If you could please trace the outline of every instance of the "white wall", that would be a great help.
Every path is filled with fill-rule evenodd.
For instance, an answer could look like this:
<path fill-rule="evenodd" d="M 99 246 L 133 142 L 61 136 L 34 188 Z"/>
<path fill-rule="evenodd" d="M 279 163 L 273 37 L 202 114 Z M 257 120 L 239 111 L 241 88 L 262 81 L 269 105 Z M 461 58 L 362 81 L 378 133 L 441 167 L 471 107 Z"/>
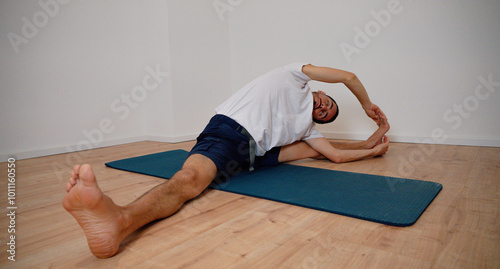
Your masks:
<path fill-rule="evenodd" d="M 22 157 L 24 153 L 46 154 L 98 147 L 111 143 L 125 142 L 145 134 L 146 126 L 143 120 L 144 104 L 132 100 L 127 105 L 121 95 L 130 95 L 134 86 L 141 86 L 143 78 L 147 75 L 146 66 L 159 64 L 168 71 L 168 48 L 151 46 L 143 41 L 153 38 L 156 44 L 168 44 L 167 30 L 149 35 L 142 31 L 147 21 L 141 13 L 154 15 L 158 20 L 146 26 L 151 27 L 167 23 L 167 19 L 161 16 L 160 9 L 166 9 L 166 5 L 157 4 L 156 8 L 131 1 L 71 1 L 64 4 L 54 1 L 40 1 L 49 4 L 45 8 L 36 1 L 2 1 L 0 20 L 1 63 L 0 67 L 2 128 L 0 132 L 2 138 L 0 150 L 1 154 L 15 154 Z M 170 91 L 166 82 L 148 95 L 148 99 Z"/>
<path fill-rule="evenodd" d="M 164 1 L 160 0 L 138 1 L 83 1 L 44 0 L 40 1 L 0 1 L 0 78 L 1 126 L 0 161 L 4 161 L 10 156 L 25 158 L 98 147 L 148 139 L 172 142 L 195 138 L 213 112 L 213 108 L 230 93 L 229 50 L 227 23 L 221 22 L 214 11 L 211 1 Z"/>
<path fill-rule="evenodd" d="M 202 0 L 170 1 L 155 0 L 135 1 L 131 0 L 89 1 L 66 0 L 16 1 L 0 0 L 0 162 L 11 156 L 25 158 L 148 139 L 163 141 L 179 141 L 196 137 L 213 113 L 214 108 L 240 87 L 262 73 L 287 63 L 299 61 L 345 69 L 356 73 L 368 89 L 373 101 L 382 107 L 390 119 L 392 127 L 390 134 L 394 141 L 427 141 L 435 131 L 447 138 L 439 137 L 439 143 L 447 143 L 500 146 L 500 125 L 496 119 L 500 116 L 500 86 L 494 86 L 491 92 L 479 89 L 477 98 L 475 90 L 481 83 L 478 77 L 500 81 L 500 3 L 496 1 L 419 1 L 401 0 L 384 27 L 379 25 L 370 13 L 388 9 L 389 0 L 365 1 L 292 0 L 252 1 Z M 320 128 L 328 137 L 363 139 L 376 128 L 364 115 L 353 96 L 342 86 L 312 83 L 312 87 L 325 90 L 339 101 L 341 112 L 338 122 Z M 355 44 L 362 41 L 355 31 L 357 26 L 364 31 L 366 25 L 371 25 L 370 44 Z M 358 46 L 358 52 L 346 58 L 340 46 Z M 150 79 L 148 69 L 159 69 L 161 84 Z M 453 109 L 463 102 L 468 109 L 458 115 Z M 150 91 L 140 91 L 145 84 L 156 86 Z M 10 42 L 14 35 L 17 49 L 17 53 Z M 49 3 L 45 9 L 38 3 Z M 135 99 L 122 99 L 135 94 Z"/>
<path fill-rule="evenodd" d="M 176 136 L 195 138 L 202 130 L 215 113 L 214 108 L 224 101 L 231 92 L 230 83 L 229 38 L 227 21 L 220 21 L 214 9 L 211 1 L 203 1 L 195 0 L 183 1 L 171 0 L 169 4 L 169 10 L 168 15 L 169 19 L 170 49 L 172 64 L 173 98 L 174 102 L 173 107 L 174 124 Z"/>
<path fill-rule="evenodd" d="M 284 0 L 276 1 L 255 0 L 245 1 L 231 13 L 230 24 L 232 87 L 237 89 L 259 74 L 288 63 L 300 61 L 348 70 L 356 73 L 366 87 L 374 103 L 378 104 L 388 116 L 392 127 L 389 134 L 393 141 L 415 142 L 420 141 L 430 142 L 433 132 L 438 143 L 500 146 L 500 84 L 493 88 L 493 94 L 484 88 L 479 91 L 480 98 L 475 97 L 476 86 L 480 85 L 479 76 L 487 79 L 490 74 L 493 81 L 499 83 L 500 77 L 500 2 L 495 0 L 485 1 L 436 1 L 384 0 L 370 1 Z M 376 127 L 364 114 L 356 100 L 344 86 L 312 83 L 313 88 L 324 90 L 339 101 L 341 115 L 336 123 L 319 127 L 329 137 L 356 139 L 365 139 Z M 355 48 L 356 53 L 344 53 L 340 45 Z M 464 112 L 454 112 L 455 103 L 464 106 Z M 362 34 L 356 32 L 356 28 L 362 29 Z M 382 14 L 391 14 L 390 18 Z"/>

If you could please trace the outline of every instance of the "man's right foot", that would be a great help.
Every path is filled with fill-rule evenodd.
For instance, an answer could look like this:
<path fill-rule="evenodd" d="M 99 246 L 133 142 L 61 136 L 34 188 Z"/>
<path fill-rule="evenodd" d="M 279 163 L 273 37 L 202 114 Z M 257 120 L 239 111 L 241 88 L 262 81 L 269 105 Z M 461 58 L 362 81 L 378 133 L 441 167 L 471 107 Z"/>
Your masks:
<path fill-rule="evenodd" d="M 117 205 L 107 196 L 103 194 L 97 184 L 94 173 L 90 165 L 78 165 L 73 168 L 70 179 L 66 186 L 67 193 L 63 200 L 63 207 L 74 217 L 85 233 L 90 250 L 96 257 L 103 258 L 110 257 L 117 253 L 120 244 L 127 235 L 124 231 L 125 224 L 121 208 Z"/>
<path fill-rule="evenodd" d="M 375 131 L 373 135 L 371 136 L 367 140 L 366 148 L 370 149 L 380 144 L 384 143 L 385 139 L 387 138 L 385 134 L 389 131 L 390 127 L 390 126 L 387 119 L 384 115 L 379 115 L 380 119 L 378 123 L 379 128 Z"/>

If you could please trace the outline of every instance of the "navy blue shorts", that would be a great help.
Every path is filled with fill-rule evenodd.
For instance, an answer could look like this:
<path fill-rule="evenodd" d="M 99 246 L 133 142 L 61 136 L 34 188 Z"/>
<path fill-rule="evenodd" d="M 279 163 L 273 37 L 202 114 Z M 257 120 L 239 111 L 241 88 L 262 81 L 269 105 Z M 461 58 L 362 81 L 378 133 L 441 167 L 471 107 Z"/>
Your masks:
<path fill-rule="evenodd" d="M 228 178 L 249 169 L 250 165 L 249 137 L 242 133 L 243 127 L 230 118 L 224 115 L 216 114 L 210 121 L 202 133 L 198 136 L 196 145 L 192 149 L 188 155 L 199 154 L 206 156 L 214 162 L 218 170 L 223 175 L 218 175 L 218 177 L 222 176 Z M 269 151 L 263 156 L 256 156 L 253 168 L 268 166 L 274 166 L 279 164 L 278 158 L 281 147 L 276 147 Z"/>

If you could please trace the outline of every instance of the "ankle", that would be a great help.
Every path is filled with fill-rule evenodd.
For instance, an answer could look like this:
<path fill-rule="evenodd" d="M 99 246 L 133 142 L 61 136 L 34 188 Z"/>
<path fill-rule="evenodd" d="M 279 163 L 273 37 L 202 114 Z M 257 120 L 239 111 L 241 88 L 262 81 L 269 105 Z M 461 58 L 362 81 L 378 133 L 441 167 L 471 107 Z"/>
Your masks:
<path fill-rule="evenodd" d="M 361 148 L 364 149 L 372 149 L 375 145 L 376 143 L 372 137 L 371 137 L 365 141 L 362 141 L 361 144 Z"/>
<path fill-rule="evenodd" d="M 129 206 L 123 206 L 125 207 L 120 207 L 118 217 L 119 215 L 118 220 L 117 220 L 121 227 L 123 232 L 127 234 L 129 234 L 136 230 L 137 228 L 133 226 L 138 223 L 138 221 L 134 219 L 138 219 L 132 213 L 132 211 Z"/>

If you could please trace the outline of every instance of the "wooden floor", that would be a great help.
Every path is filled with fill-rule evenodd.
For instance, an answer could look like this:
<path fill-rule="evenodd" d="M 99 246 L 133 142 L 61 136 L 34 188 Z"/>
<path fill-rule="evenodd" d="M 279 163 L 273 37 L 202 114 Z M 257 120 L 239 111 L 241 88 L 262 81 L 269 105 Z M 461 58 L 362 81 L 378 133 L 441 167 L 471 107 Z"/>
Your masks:
<path fill-rule="evenodd" d="M 500 148 L 406 144 L 394 143 L 385 157 L 344 164 L 334 164 L 327 161 L 303 160 L 295 164 L 330 169 L 418 179 L 438 182 L 445 186 L 414 226 L 399 228 L 270 201 L 213 190 L 207 191 L 172 217 L 148 225 L 126 239 L 117 255 L 108 259 L 98 259 L 89 252 L 84 235 L 77 223 L 62 207 L 61 202 L 65 192 L 64 188 L 72 165 L 81 162 L 92 164 L 102 190 L 118 204 L 123 205 L 130 203 L 146 191 L 164 180 L 107 168 L 103 164 L 109 161 L 173 149 L 191 149 L 193 142 L 174 144 L 151 142 L 140 142 L 81 152 L 16 161 L 16 214 L 15 222 L 16 262 L 8 260 L 7 246 L 9 220 L 7 206 L 7 163 L 0 163 L 1 201 L 0 231 L 1 239 L 0 268 L 271 268 L 500 268 Z"/>

